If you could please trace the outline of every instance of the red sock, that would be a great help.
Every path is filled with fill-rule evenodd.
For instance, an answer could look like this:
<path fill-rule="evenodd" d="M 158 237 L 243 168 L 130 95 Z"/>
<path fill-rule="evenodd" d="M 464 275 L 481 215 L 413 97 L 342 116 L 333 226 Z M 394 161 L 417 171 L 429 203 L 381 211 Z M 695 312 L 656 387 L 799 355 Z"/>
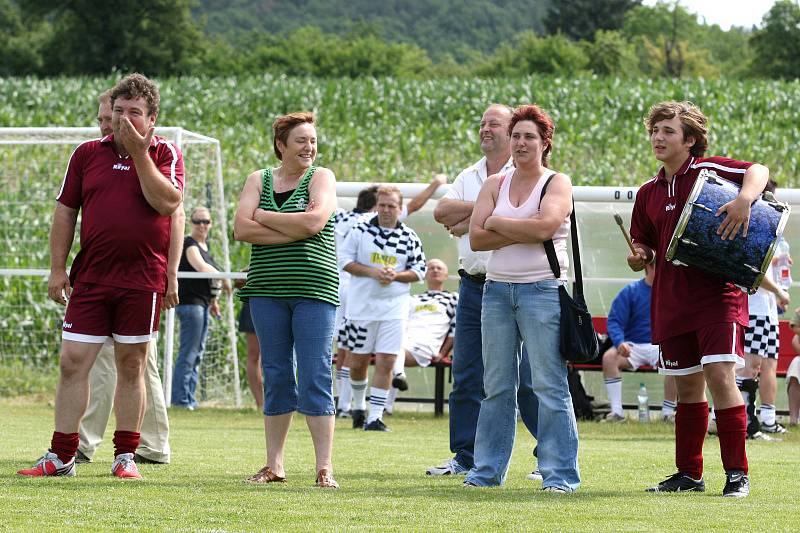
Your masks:
<path fill-rule="evenodd" d="M 140 432 L 124 431 L 117 430 L 114 434 L 113 441 L 115 448 L 114 456 L 125 453 L 135 453 L 135 451 L 138 447 L 140 439 Z"/>
<path fill-rule="evenodd" d="M 79 433 L 71 433 L 67 434 L 54 431 L 51 441 L 50 451 L 56 454 L 63 463 L 67 463 L 75 457 L 79 444 Z"/>
<path fill-rule="evenodd" d="M 697 403 L 678 403 L 676 413 L 675 424 L 676 446 L 676 464 L 678 471 L 689 475 L 694 479 L 701 480 L 703 471 L 703 461 L 702 450 L 705 437 L 707 431 L 709 411 L 707 401 Z"/>
<path fill-rule="evenodd" d="M 748 465 L 745 446 L 747 431 L 747 417 L 745 405 L 741 405 L 716 411 L 717 427 L 722 461 L 725 471 L 729 472 L 733 470 L 748 472 Z"/>

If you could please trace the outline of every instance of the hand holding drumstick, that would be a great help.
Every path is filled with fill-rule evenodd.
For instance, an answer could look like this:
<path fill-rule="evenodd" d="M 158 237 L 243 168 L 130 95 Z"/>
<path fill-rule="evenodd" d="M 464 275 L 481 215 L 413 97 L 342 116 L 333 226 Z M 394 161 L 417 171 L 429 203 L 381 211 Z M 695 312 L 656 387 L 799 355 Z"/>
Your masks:
<path fill-rule="evenodd" d="M 651 249 L 639 244 L 634 245 L 624 225 L 622 218 L 618 213 L 614 213 L 614 218 L 623 234 L 631 252 L 627 259 L 627 261 L 631 269 L 635 271 L 641 271 L 647 264 L 651 263 L 654 257 L 654 253 Z"/>

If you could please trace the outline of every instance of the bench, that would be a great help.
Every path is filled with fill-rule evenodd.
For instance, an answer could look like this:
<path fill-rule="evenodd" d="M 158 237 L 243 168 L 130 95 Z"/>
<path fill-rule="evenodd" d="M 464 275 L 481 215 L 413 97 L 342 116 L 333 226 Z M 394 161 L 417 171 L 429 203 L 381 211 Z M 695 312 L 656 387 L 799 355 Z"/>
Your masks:
<path fill-rule="evenodd" d="M 442 416 L 444 412 L 444 406 L 447 402 L 445 395 L 445 378 L 446 370 L 451 369 L 452 361 L 449 357 L 439 362 L 433 363 L 428 367 L 435 369 L 434 398 L 404 397 L 398 397 L 396 401 L 401 402 L 424 403 L 433 403 L 435 416 Z M 787 321 L 780 321 L 779 328 L 780 349 L 777 372 L 778 377 L 785 377 L 790 363 L 794 355 L 791 345 L 793 333 Z M 585 371 L 602 371 L 601 361 L 580 364 L 572 364 L 575 369 Z M 593 323 L 597 332 L 603 334 L 607 334 L 607 317 L 593 317 Z M 638 368 L 638 372 L 657 372 L 655 368 L 647 366 Z M 447 381 L 452 381 L 451 373 Z M 652 408 L 659 409 L 659 405 Z M 625 408 L 632 408 L 630 405 Z"/>
<path fill-rule="evenodd" d="M 779 323 L 779 355 L 777 373 L 777 377 L 785 377 L 790 363 L 795 354 L 792 349 L 791 342 L 793 333 L 789 325 L 788 321 L 781 320 Z M 572 365 L 578 370 L 597 371 L 602 371 L 602 364 L 600 359 L 589 363 Z M 593 317 L 593 324 L 597 332 L 603 334 L 607 334 L 607 317 Z M 658 370 L 649 366 L 639 367 L 637 371 L 644 372 L 654 372 Z"/>
<path fill-rule="evenodd" d="M 398 398 L 397 401 L 424 403 L 433 402 L 435 415 L 440 417 L 444 412 L 444 406 L 447 401 L 445 397 L 445 370 L 451 368 L 452 361 L 448 358 L 429 366 L 435 369 L 435 392 L 433 400 L 426 398 L 414 398 L 408 397 Z M 791 344 L 793 333 L 787 321 L 783 320 L 779 322 L 779 338 L 780 346 L 777 373 L 778 377 L 785 377 L 790 363 L 794 355 Z M 607 334 L 607 316 L 592 317 L 596 332 Z M 591 371 L 602 371 L 601 361 L 582 364 L 574 364 L 573 367 L 578 370 Z M 639 367 L 638 372 L 655 372 L 658 370 L 650 366 Z"/>

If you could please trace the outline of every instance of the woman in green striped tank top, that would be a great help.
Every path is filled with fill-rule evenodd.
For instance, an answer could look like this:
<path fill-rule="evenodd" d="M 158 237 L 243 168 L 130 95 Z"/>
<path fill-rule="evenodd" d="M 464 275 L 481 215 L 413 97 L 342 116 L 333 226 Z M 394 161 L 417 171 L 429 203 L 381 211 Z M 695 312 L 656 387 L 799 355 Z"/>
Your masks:
<path fill-rule="evenodd" d="M 260 346 L 264 385 L 264 408 L 267 449 L 267 465 L 247 480 L 253 483 L 285 482 L 284 448 L 294 410 L 304 414 L 315 446 L 317 487 L 338 488 L 332 470 L 332 449 L 335 407 L 333 402 L 331 368 L 335 310 L 338 304 L 338 280 L 333 229 L 333 214 L 336 207 L 335 176 L 328 168 L 312 166 L 318 150 L 313 113 L 293 113 L 277 118 L 273 124 L 273 149 L 281 164 L 277 168 L 260 170 L 249 175 L 242 191 L 234 223 L 235 239 L 253 244 L 247 282 L 239 291 L 240 298 L 249 300 L 253 321 Z M 294 364 L 296 356 L 296 380 Z"/>

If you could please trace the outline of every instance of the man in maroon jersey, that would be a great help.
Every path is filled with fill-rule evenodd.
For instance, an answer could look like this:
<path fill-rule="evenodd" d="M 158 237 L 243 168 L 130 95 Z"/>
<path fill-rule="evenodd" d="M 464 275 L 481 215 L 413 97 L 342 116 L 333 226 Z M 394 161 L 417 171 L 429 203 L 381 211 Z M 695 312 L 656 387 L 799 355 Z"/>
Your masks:
<path fill-rule="evenodd" d="M 133 459 L 139 440 L 145 390 L 143 377 L 149 341 L 159 318 L 162 297 L 166 289 L 171 217 L 182 201 L 184 174 L 182 155 L 178 149 L 153 133 L 160 100 L 157 86 L 141 74 L 132 74 L 122 79 L 111 91 L 113 134 L 82 143 L 72 154 L 57 201 L 50 237 L 51 271 L 48 287 L 49 298 L 67 307 L 63 326 L 59 379 L 55 403 L 55 427 L 49 451 L 31 468 L 18 471 L 23 476 L 75 475 L 75 456 L 79 441 L 78 428 L 88 402 L 88 374 L 106 337 L 113 337 L 118 378 L 114 404 L 117 426 L 114 436 L 115 458 L 111 473 L 120 478 L 141 479 Z M 82 211 L 79 252 L 67 277 L 66 264 L 79 211 Z"/>
<path fill-rule="evenodd" d="M 639 189 L 632 213 L 631 233 L 637 253 L 627 256 L 628 265 L 635 271 L 641 271 L 647 263 L 656 263 L 656 273 L 653 285 L 651 315 L 653 343 L 659 344 L 661 351 L 659 370 L 662 374 L 675 375 L 678 392 L 678 404 L 675 424 L 677 473 L 647 491 L 655 492 L 704 491 L 702 450 L 709 412 L 704 390 L 707 384 L 712 394 L 717 420 L 722 460 L 727 478 L 722 496 L 744 497 L 749 494 L 748 466 L 745 450 L 747 414 L 735 382 L 734 368 L 743 366 L 742 348 L 745 328 L 748 324 L 748 296 L 732 284 L 692 266 L 677 266 L 665 260 L 666 250 L 689 194 L 701 170 L 708 167 L 722 177 L 741 184 L 741 190 L 736 198 L 719 208 L 720 225 L 715 233 L 723 240 L 747 237 L 751 205 L 763 190 L 770 174 L 766 166 L 719 157 L 703 158 L 707 145 L 707 119 L 697 107 L 688 102 L 662 102 L 652 107 L 645 121 L 654 155 L 663 165 L 658 174 Z"/>

